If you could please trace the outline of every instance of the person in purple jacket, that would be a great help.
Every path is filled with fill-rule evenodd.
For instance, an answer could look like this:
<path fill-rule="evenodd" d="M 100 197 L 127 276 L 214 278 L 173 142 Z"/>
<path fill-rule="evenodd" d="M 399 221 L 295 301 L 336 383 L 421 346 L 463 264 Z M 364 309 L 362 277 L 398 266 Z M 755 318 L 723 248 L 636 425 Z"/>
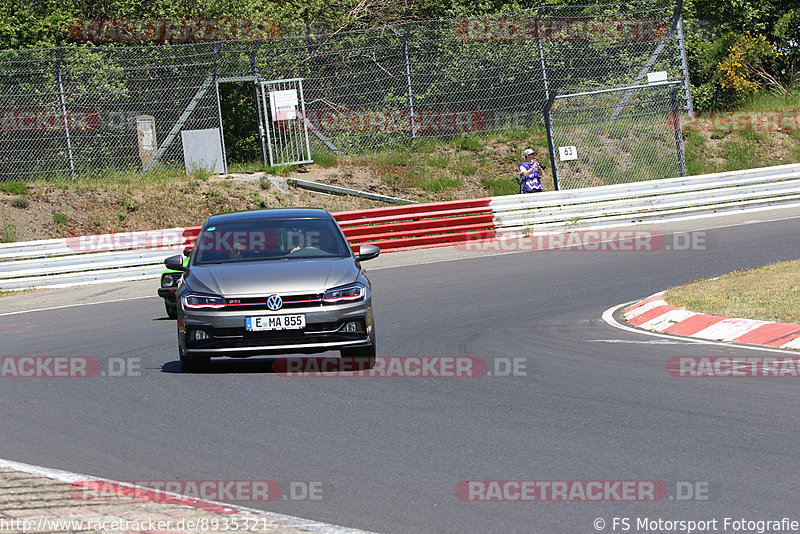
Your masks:
<path fill-rule="evenodd" d="M 531 149 L 527 149 L 523 151 L 524 161 L 519 164 L 520 180 L 520 193 L 527 193 L 542 192 L 541 177 L 544 166 L 539 161 L 535 160 L 535 152 Z"/>

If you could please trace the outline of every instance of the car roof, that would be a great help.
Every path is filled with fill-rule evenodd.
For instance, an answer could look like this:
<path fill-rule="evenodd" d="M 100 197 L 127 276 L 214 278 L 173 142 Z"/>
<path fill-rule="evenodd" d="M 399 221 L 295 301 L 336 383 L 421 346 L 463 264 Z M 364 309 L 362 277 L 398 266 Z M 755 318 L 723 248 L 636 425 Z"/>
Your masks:
<path fill-rule="evenodd" d="M 277 208 L 271 209 L 237 212 L 216 215 L 208 218 L 204 226 L 224 223 L 246 221 L 253 221 L 277 219 L 331 219 L 332 215 L 327 211 L 323 209 L 309 208 Z"/>

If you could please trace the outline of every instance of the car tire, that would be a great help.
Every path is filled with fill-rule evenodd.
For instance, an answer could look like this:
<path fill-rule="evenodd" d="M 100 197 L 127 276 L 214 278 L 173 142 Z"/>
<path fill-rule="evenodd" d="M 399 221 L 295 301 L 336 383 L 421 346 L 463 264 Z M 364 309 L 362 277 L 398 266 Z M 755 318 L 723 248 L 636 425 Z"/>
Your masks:
<path fill-rule="evenodd" d="M 177 319 L 177 307 L 173 305 L 171 305 L 165 301 L 165 308 L 167 315 L 170 319 Z"/>
<path fill-rule="evenodd" d="M 184 373 L 201 373 L 207 371 L 210 363 L 210 357 L 206 356 L 198 356 L 191 357 L 181 352 L 180 356 L 181 370 Z"/>
<path fill-rule="evenodd" d="M 340 349 L 341 358 L 366 358 L 366 368 L 371 369 L 375 366 L 376 354 L 376 346 L 374 343 L 367 346 Z"/>

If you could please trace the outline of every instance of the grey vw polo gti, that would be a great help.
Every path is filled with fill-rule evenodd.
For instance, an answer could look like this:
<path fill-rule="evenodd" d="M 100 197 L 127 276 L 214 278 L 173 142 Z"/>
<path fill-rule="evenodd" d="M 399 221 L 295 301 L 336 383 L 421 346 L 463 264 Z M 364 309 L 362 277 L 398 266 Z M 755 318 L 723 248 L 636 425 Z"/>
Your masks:
<path fill-rule="evenodd" d="M 203 370 L 212 357 L 245 357 L 264 354 L 313 353 L 338 350 L 342 356 L 374 359 L 376 351 L 375 329 L 372 316 L 370 283 L 360 266 L 360 262 L 377 257 L 379 248 L 371 245 L 361 245 L 358 254 L 354 255 L 340 227 L 328 211 L 316 209 L 275 209 L 217 215 L 209 218 L 200 231 L 188 265 L 184 267 L 181 256 L 173 256 L 164 261 L 168 268 L 186 272 L 177 293 L 178 347 L 183 371 Z"/>

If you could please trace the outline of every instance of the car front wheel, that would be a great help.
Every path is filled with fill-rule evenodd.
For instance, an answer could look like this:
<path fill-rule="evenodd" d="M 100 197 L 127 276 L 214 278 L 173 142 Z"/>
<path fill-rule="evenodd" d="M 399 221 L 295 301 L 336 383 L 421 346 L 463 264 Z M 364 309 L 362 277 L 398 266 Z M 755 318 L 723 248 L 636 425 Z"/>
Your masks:
<path fill-rule="evenodd" d="M 180 353 L 181 371 L 185 373 L 199 373 L 207 371 L 210 364 L 210 357 L 206 356 L 189 356 L 182 352 L 184 351 L 179 351 Z"/>
<path fill-rule="evenodd" d="M 342 358 L 355 358 L 366 359 L 366 368 L 372 369 L 375 365 L 376 355 L 376 346 L 374 343 L 367 346 L 360 347 L 346 348 L 341 349 L 340 352 Z"/>

